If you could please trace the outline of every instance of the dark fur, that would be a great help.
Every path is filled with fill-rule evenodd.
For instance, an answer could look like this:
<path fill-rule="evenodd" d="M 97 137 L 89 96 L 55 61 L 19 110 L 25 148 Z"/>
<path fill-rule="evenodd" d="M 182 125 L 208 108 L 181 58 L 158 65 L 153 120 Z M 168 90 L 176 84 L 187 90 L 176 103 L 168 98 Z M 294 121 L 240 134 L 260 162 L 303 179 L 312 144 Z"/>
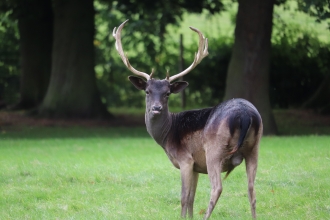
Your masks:
<path fill-rule="evenodd" d="M 228 124 L 230 131 L 231 135 L 233 135 L 236 129 L 240 129 L 240 135 L 238 141 L 237 147 L 235 150 L 239 149 L 242 146 L 247 133 L 250 127 L 253 127 L 255 131 L 255 135 L 258 132 L 260 124 L 260 119 L 256 113 L 248 108 L 247 107 L 244 103 L 242 103 L 240 99 L 237 99 L 238 107 L 235 111 L 230 113 L 228 119 Z"/>
<path fill-rule="evenodd" d="M 233 136 L 234 132 L 238 129 L 241 131 L 238 143 L 238 147 L 241 147 L 245 138 L 246 134 L 250 127 L 254 128 L 256 135 L 259 129 L 261 121 L 259 117 L 254 110 L 252 112 L 250 107 L 246 106 L 242 99 L 231 99 L 219 104 L 219 105 L 215 106 L 208 123 L 211 123 L 217 125 L 223 120 L 227 118 L 228 125 L 230 132 L 231 136 Z"/>
<path fill-rule="evenodd" d="M 233 153 L 242 147 L 245 138 L 248 131 L 251 126 L 255 131 L 255 135 L 257 135 L 261 121 L 254 111 L 252 111 L 239 99 L 233 99 L 222 103 L 214 107 L 196 110 L 192 110 L 181 112 L 175 115 L 171 129 L 172 131 L 172 135 L 171 139 L 179 148 L 181 145 L 181 141 L 184 137 L 190 133 L 200 130 L 204 129 L 205 125 L 210 121 L 212 117 L 217 117 L 217 122 L 221 121 L 227 117 L 228 127 L 229 126 L 231 137 L 237 129 L 240 130 L 240 135 L 238 140 L 237 147 L 230 153 Z M 232 104 L 235 102 L 235 105 Z"/>
<path fill-rule="evenodd" d="M 175 144 L 177 146 L 181 146 L 181 140 L 188 134 L 196 131 L 201 130 L 204 128 L 206 123 L 213 108 L 204 108 L 206 109 L 197 110 L 193 110 L 181 112 L 175 115 L 171 128 L 172 132 L 172 136 L 171 139 Z"/>

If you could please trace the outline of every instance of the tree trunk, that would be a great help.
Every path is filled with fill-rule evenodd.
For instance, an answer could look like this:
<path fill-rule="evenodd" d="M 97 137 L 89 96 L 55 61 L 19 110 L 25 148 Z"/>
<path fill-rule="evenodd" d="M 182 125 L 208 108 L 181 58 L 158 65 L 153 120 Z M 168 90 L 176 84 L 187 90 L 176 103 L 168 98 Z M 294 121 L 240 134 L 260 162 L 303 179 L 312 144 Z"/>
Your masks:
<path fill-rule="evenodd" d="M 96 84 L 94 68 L 94 48 L 93 44 L 94 34 L 94 13 L 93 0 L 54 0 L 54 38 L 52 58 L 52 67 L 50 83 L 45 97 L 39 110 L 39 114 L 46 117 L 69 118 L 102 118 L 109 115 L 105 107 L 102 103 L 100 97 Z"/>
<path fill-rule="evenodd" d="M 235 37 L 235 41 L 232 55 L 228 70 L 226 84 L 225 99 L 238 98 L 244 98 L 252 102 L 256 107 L 260 113 L 263 119 L 264 129 L 264 134 L 277 134 L 277 129 L 270 105 L 269 94 L 269 74 L 272 22 L 274 0 L 240 0 L 236 20 Z"/>
<path fill-rule="evenodd" d="M 20 98 L 19 103 L 14 106 L 13 109 L 24 109 L 33 108 L 39 105 L 42 101 L 45 95 L 49 82 L 51 67 L 51 52 L 52 42 L 53 22 L 53 18 L 51 2 L 50 0 L 39 0 L 27 1 L 22 0 L 18 1 L 19 6 L 18 17 L 18 26 L 20 37 L 20 49 L 21 71 Z"/>

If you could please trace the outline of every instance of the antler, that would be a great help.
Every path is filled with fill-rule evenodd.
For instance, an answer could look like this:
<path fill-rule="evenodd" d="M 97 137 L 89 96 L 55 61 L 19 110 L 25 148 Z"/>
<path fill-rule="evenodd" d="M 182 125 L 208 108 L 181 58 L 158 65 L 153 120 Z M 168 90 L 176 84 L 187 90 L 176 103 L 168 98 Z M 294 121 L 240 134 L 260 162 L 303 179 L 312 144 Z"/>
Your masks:
<path fill-rule="evenodd" d="M 187 69 L 182 72 L 168 78 L 169 77 L 165 78 L 170 82 L 185 75 L 195 68 L 201 61 L 202 59 L 208 55 L 208 39 L 204 37 L 202 33 L 197 29 L 192 27 L 189 28 L 199 34 L 199 44 L 198 51 L 199 52 L 195 53 L 195 57 L 193 62 Z"/>
<path fill-rule="evenodd" d="M 146 78 L 146 80 L 148 80 L 150 79 L 152 74 L 153 74 L 153 70 L 149 77 L 149 75 L 147 73 L 141 72 L 133 68 L 129 62 L 128 58 L 125 55 L 122 47 L 121 38 L 121 31 L 126 23 L 129 21 L 127 20 L 126 19 L 118 28 L 116 32 L 116 26 L 113 31 L 113 36 L 116 40 L 115 47 L 121 57 L 122 60 L 129 70 L 133 73 L 139 76 Z"/>
<path fill-rule="evenodd" d="M 175 80 L 185 75 L 195 68 L 201 61 L 202 59 L 208 55 L 208 41 L 198 29 L 191 27 L 189 28 L 191 29 L 197 33 L 198 33 L 199 37 L 199 44 L 198 51 L 199 52 L 195 53 L 195 57 L 193 62 L 187 69 L 182 72 L 170 77 L 169 77 L 167 72 L 167 76 L 166 79 L 170 82 Z M 121 31 L 126 23 L 129 21 L 125 20 L 119 27 L 116 31 L 116 26 L 113 31 L 113 35 L 116 40 L 115 47 L 116 45 L 116 49 L 121 57 L 122 60 L 127 67 L 131 72 L 148 80 L 152 77 L 153 71 L 149 76 L 147 73 L 141 72 L 133 68 L 129 62 L 128 58 L 125 55 L 122 47 L 121 38 Z"/>

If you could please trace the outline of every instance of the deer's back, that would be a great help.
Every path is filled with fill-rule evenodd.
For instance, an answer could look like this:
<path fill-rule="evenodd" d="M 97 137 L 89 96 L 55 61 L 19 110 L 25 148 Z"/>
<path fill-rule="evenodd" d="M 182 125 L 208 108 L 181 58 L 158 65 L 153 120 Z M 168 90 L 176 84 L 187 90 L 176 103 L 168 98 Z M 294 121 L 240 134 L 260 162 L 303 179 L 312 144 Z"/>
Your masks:
<path fill-rule="evenodd" d="M 171 143 L 179 147 L 181 146 L 183 141 L 187 139 L 186 137 L 189 136 L 189 140 L 193 142 L 200 142 L 196 139 L 191 139 L 191 135 L 197 132 L 201 133 L 201 135 L 214 133 L 220 129 L 223 130 L 228 130 L 231 136 L 234 135 L 235 130 L 239 129 L 240 125 L 238 124 L 239 120 L 235 120 L 242 116 L 251 118 L 252 122 L 251 127 L 255 130 L 256 134 L 261 124 L 261 117 L 257 110 L 251 103 L 246 100 L 242 99 L 232 99 L 219 104 L 219 105 L 213 107 L 202 109 L 185 111 L 173 115 L 170 138 Z"/>

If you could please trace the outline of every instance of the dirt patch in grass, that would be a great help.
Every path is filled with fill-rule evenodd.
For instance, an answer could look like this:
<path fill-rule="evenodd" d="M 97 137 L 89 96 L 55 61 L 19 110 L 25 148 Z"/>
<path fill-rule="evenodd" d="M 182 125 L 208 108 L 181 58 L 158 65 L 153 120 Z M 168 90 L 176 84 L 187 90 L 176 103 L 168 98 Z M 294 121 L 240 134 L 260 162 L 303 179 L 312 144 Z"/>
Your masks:
<path fill-rule="evenodd" d="M 28 116 L 23 112 L 18 112 L 0 111 L 0 127 L 29 126 L 61 126 L 65 127 L 70 126 L 82 126 L 89 127 L 93 126 L 122 127 L 130 127 L 145 126 L 143 113 L 139 114 L 124 114 L 116 113 L 114 119 L 101 120 L 83 119 L 52 119 L 33 117 Z M 330 135 L 330 116 L 320 115 L 311 111 L 291 109 L 289 110 L 275 110 L 274 113 L 275 118 L 278 128 L 279 134 L 284 135 L 306 135 L 310 134 L 315 135 Z"/>
<path fill-rule="evenodd" d="M 28 116 L 23 112 L 18 112 L 0 111 L 0 127 L 17 126 L 65 126 L 63 127 L 72 126 L 84 126 L 88 127 L 93 126 L 106 126 L 115 127 L 120 126 L 129 127 L 144 126 L 144 115 L 122 115 L 120 114 L 111 119 L 103 119 L 105 120 L 97 119 L 54 119 L 34 117 Z"/>
<path fill-rule="evenodd" d="M 275 118 L 278 128 L 280 134 L 285 135 L 305 135 L 309 134 L 316 135 L 330 135 L 330 115 L 321 115 L 314 113 L 316 112 L 305 110 L 301 110 L 291 109 L 289 110 L 278 110 L 274 111 Z"/>

